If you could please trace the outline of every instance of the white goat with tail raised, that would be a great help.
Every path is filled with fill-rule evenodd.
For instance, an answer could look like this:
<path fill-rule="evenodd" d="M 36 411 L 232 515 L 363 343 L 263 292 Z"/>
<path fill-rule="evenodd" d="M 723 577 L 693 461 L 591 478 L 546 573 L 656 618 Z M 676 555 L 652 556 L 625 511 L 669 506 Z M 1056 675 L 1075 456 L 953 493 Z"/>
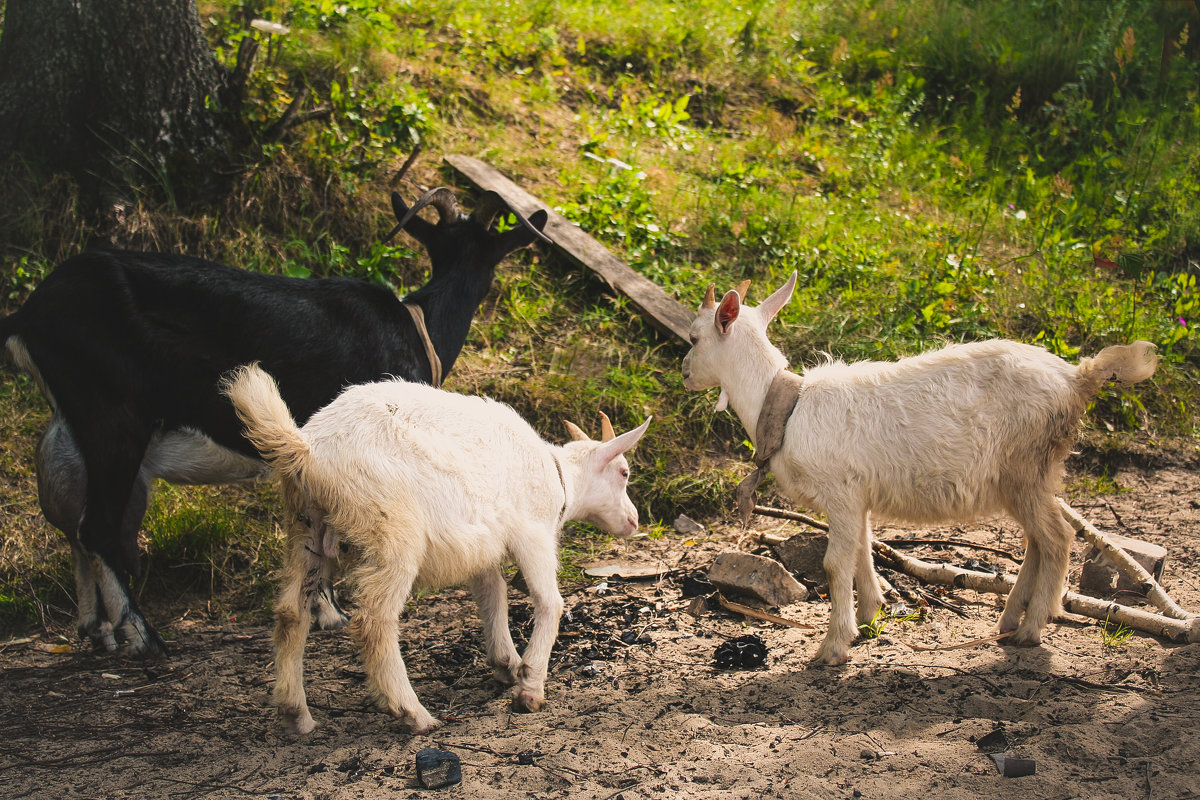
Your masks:
<path fill-rule="evenodd" d="M 756 308 L 742 304 L 746 285 L 725 294 L 718 304 L 711 285 L 690 330 L 692 347 L 681 365 L 685 387 L 696 391 L 720 386 L 719 411 L 730 405 L 760 451 L 767 407 L 786 407 L 780 444 L 765 464 L 775 475 L 780 491 L 793 502 L 826 512 L 829 526 L 825 565 L 832 608 L 829 628 L 815 661 L 833 665 L 849 661 L 849 647 L 857 633 L 852 589 L 857 585 L 857 622 L 869 622 L 884 602 L 871 557 L 871 516 L 923 523 L 963 520 L 1004 510 L 1023 526 L 1028 551 L 997 627 L 1014 645 L 1039 645 L 1043 628 L 1060 611 L 1072 534 L 1055 501 L 1078 422 L 1088 402 L 1108 379 L 1131 383 L 1151 378 L 1157 364 L 1154 345 L 1143 341 L 1108 348 L 1074 366 L 1039 347 L 1005 340 L 953 345 L 892 363 L 830 361 L 797 375 L 787 372 L 788 360 L 767 338 L 766 326 L 792 297 L 796 273 Z M 792 393 L 783 405 L 767 397 L 773 383 L 790 383 Z"/>
<path fill-rule="evenodd" d="M 501 682 L 515 685 L 514 708 L 536 712 L 544 706 L 544 684 L 563 606 L 556 580 L 559 531 L 566 520 L 585 520 L 621 537 L 636 531 L 639 517 L 626 492 L 629 470 L 624 453 L 636 444 L 651 420 L 617 437 L 605 416 L 602 441 L 592 441 L 570 422 L 566 424 L 574 440 L 560 447 L 546 443 L 509 406 L 484 398 L 460 395 L 409 382 L 385 381 L 350 387 L 298 429 L 271 376 L 254 364 L 231 372 L 223 386 L 256 449 L 283 480 L 303 493 L 323 511 L 326 523 L 348 547 L 354 561 L 351 581 L 357 602 L 350 629 L 361 649 L 369 685 L 382 709 L 408 722 L 414 733 L 427 732 L 439 724 L 415 697 L 398 645 L 398 618 L 412 589 L 468 582 L 479 605 L 488 662 Z M 320 590 L 316 582 L 332 553 L 314 544 L 303 529 L 294 525 L 275 611 L 275 702 L 291 733 L 307 733 L 314 728 L 303 689 L 303 650 L 309 627 L 309 593 Z M 509 558 L 520 568 L 535 608 L 532 632 L 523 660 L 514 647 L 508 627 L 506 585 L 500 566 Z"/>

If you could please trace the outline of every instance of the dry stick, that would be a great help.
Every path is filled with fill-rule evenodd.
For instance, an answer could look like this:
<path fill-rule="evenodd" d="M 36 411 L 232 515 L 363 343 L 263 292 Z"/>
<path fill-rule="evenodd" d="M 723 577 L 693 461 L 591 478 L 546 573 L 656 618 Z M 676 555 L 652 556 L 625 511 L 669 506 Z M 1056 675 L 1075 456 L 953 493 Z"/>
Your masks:
<path fill-rule="evenodd" d="M 823 531 L 828 531 L 829 527 L 827 523 L 809 516 L 794 511 L 759 505 L 754 506 L 754 513 L 761 515 L 794 521 L 798 521 Z"/>
<path fill-rule="evenodd" d="M 718 592 L 718 599 L 721 606 L 726 609 L 739 614 L 761 620 L 781 625 L 815 631 L 815 627 L 807 624 L 758 610 L 748 606 L 727 600 L 723 595 Z"/>
<path fill-rule="evenodd" d="M 1100 551 L 1113 563 L 1137 582 L 1139 591 L 1144 595 L 1168 617 L 1183 620 L 1195 619 L 1198 615 L 1182 609 L 1146 569 L 1106 535 L 1100 531 L 1062 500 L 1058 499 L 1061 513 L 1077 532 L 1083 534 L 1086 540 Z"/>
<path fill-rule="evenodd" d="M 1172 618 L 1068 591 L 1063 597 L 1064 609 L 1068 612 L 1095 619 L 1116 622 L 1134 629 L 1176 641 L 1200 643 L 1200 617 L 1179 609 L 1187 618 Z M 1007 595 L 1015 583 L 1015 578 L 1005 575 L 994 575 L 966 570 L 948 565 L 926 562 L 906 556 L 882 542 L 872 541 L 875 551 L 893 561 L 902 571 L 921 580 L 977 591 Z M 755 512 L 763 515 L 798 521 L 822 530 L 829 530 L 826 523 L 796 512 L 756 505 Z M 1065 518 L 1074 525 L 1077 518 L 1087 529 L 1096 530 L 1060 500 L 1060 504 Z M 1165 592 L 1161 592 L 1161 597 L 1178 609 Z M 1141 571 L 1154 586 L 1159 585 L 1142 569 Z M 1132 561 L 1125 553 L 1113 547 Z"/>
<path fill-rule="evenodd" d="M 1172 640 L 1200 644 L 1200 617 L 1187 620 L 1172 619 L 1159 614 L 1129 607 L 1068 591 L 1063 596 L 1064 609 L 1071 613 L 1099 620 L 1116 622 L 1134 629 Z M 1008 595 L 1016 579 L 1008 575 L 994 575 L 966 570 L 949 565 L 926 562 L 905 555 L 885 544 L 875 541 L 873 545 L 874 549 L 906 573 L 921 580 L 977 591 Z"/>
<path fill-rule="evenodd" d="M 889 544 L 934 545 L 948 545 L 981 550 L 997 554 L 1017 563 L 1022 563 L 1022 558 L 1004 549 L 953 539 L 892 539 L 886 540 Z M 800 513 L 768 506 L 756 505 L 754 509 L 755 514 L 800 522 L 823 531 L 828 531 L 828 525 L 824 522 Z M 764 535 L 763 538 L 770 543 L 777 543 L 774 538 Z"/>

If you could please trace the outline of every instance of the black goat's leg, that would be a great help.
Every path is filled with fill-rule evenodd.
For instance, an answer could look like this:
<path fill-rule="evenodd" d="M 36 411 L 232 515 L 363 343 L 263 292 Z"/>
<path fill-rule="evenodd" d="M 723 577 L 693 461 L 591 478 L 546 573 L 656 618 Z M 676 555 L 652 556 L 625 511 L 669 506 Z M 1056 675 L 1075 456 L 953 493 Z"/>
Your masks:
<path fill-rule="evenodd" d="M 133 425 L 119 426 L 120 414 L 111 417 L 104 431 L 107 441 L 100 443 L 85 441 L 80 435 L 75 437 L 84 460 L 86 479 L 86 502 L 79 526 L 79 545 L 91 569 L 102 605 L 118 641 L 130 655 L 146 657 L 165 655 L 166 647 L 160 636 L 144 618 L 130 592 L 129 580 L 140 573 L 137 535 L 149 495 L 148 482 L 141 470 L 141 463 L 151 434 Z"/>
<path fill-rule="evenodd" d="M 48 522 L 64 533 L 72 548 L 73 569 L 77 594 L 77 627 L 80 637 L 90 640 L 96 649 L 112 652 L 119 648 L 112 620 L 109 616 L 101 587 L 102 573 L 98 574 L 92 563 L 91 557 L 80 541 L 80 529 L 87 490 L 87 471 L 77 445 L 62 417 L 55 415 L 40 441 L 36 455 L 36 469 L 40 506 Z M 120 531 L 121 539 L 135 541 L 148 503 L 151 480 L 139 470 L 124 511 Z"/>

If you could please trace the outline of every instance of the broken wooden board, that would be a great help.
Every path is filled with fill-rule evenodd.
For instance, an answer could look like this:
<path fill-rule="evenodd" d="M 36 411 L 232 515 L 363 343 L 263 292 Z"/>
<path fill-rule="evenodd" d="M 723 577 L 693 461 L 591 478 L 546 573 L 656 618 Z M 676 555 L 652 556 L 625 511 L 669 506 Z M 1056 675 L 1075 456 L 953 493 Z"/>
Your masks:
<path fill-rule="evenodd" d="M 496 191 L 512 208 L 527 216 L 540 209 L 546 209 L 550 217 L 543 232 L 553 241 L 555 247 L 572 262 L 593 272 L 619 293 L 627 297 L 641 316 L 657 330 L 684 344 L 689 344 L 689 330 L 694 314 L 653 282 L 636 272 L 597 241 L 561 215 L 551 210 L 547 204 L 522 189 L 489 164 L 468 156 L 451 154 L 444 157 L 445 162 L 479 189 Z"/>

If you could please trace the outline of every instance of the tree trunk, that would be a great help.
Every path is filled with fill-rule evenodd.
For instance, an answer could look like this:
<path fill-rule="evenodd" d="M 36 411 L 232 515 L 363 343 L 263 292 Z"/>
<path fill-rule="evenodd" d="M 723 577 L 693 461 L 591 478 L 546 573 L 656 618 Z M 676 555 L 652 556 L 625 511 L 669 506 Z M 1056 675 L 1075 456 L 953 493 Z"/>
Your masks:
<path fill-rule="evenodd" d="M 160 181 L 182 163 L 193 163 L 220 143 L 215 105 L 222 74 L 203 35 L 195 0 L 7 0 L 0 46 L 0 152 L 10 152 L 46 169 L 68 171 L 84 182 L 96 177 L 103 183 Z"/>

